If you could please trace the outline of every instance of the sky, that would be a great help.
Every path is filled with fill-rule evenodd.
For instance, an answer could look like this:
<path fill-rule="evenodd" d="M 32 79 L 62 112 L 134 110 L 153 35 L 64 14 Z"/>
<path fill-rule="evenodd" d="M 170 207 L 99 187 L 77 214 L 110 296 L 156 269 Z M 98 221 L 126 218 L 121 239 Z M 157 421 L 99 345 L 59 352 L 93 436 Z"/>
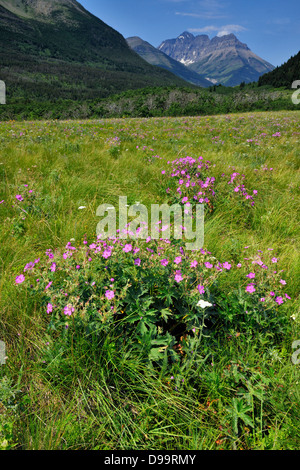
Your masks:
<path fill-rule="evenodd" d="M 233 33 L 255 53 L 275 66 L 281 65 L 300 50 L 300 7 L 299 0 L 255 0 L 249 1 L 235 0 L 97 0 L 78 0 L 86 9 L 123 35 L 124 37 L 137 36 L 157 47 L 165 40 L 178 37 L 183 31 L 189 31 L 195 35 L 206 34 L 211 38 L 215 36 Z"/>

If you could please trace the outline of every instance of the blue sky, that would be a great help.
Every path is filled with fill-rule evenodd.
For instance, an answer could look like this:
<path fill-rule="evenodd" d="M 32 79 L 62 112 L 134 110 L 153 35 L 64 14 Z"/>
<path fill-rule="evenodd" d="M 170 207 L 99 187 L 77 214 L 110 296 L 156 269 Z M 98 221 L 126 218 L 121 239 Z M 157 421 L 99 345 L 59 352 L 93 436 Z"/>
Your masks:
<path fill-rule="evenodd" d="M 233 0 L 109 0 L 78 0 L 89 11 L 122 34 L 125 38 L 131 36 L 139 36 L 157 48 L 163 40 L 177 37 L 184 31 L 191 31 L 194 35 L 205 34 L 211 37 L 228 33 L 234 33 L 240 40 L 248 45 L 252 51 L 275 66 L 280 65 L 300 50 L 300 7 L 299 0 L 255 0 L 249 1 Z"/>

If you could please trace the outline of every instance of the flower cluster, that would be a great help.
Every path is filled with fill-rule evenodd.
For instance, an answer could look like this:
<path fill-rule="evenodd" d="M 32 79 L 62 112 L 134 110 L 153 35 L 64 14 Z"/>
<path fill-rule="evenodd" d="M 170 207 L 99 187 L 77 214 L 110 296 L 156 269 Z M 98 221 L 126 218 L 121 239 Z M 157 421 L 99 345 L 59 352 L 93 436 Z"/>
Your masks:
<path fill-rule="evenodd" d="M 217 178 L 211 174 L 216 165 L 204 160 L 202 156 L 194 158 L 188 156 L 180 158 L 168 163 L 171 167 L 171 171 L 169 172 L 170 180 L 169 186 L 166 191 L 171 197 L 174 202 L 178 202 L 185 206 L 186 209 L 197 203 L 205 205 L 211 213 L 215 204 Z M 259 193 L 255 188 L 251 193 L 247 190 L 244 181 L 246 176 L 234 171 L 230 176 L 228 184 L 233 186 L 233 193 L 242 197 L 253 206 L 255 196 Z M 166 174 L 166 170 L 162 170 L 162 174 Z M 224 172 L 221 176 L 227 178 Z"/>

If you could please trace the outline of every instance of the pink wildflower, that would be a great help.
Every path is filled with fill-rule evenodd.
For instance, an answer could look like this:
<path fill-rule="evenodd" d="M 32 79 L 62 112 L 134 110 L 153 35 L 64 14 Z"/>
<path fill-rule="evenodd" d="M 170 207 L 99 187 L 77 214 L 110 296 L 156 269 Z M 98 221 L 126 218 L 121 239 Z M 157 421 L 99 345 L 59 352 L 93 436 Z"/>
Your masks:
<path fill-rule="evenodd" d="M 106 298 L 110 300 L 114 298 L 115 295 L 114 292 L 115 291 L 107 290 L 105 294 Z"/>
<path fill-rule="evenodd" d="M 247 274 L 246 278 L 247 277 L 251 279 L 255 278 L 255 273 L 249 272 L 251 273 Z"/>
<path fill-rule="evenodd" d="M 210 269 L 214 267 L 213 266 L 211 263 L 207 262 L 204 263 L 204 264 L 206 268 Z"/>
<path fill-rule="evenodd" d="M 124 252 L 127 253 L 131 251 L 132 251 L 132 245 L 130 244 L 126 244 L 124 248 L 123 249 Z"/>
<path fill-rule="evenodd" d="M 102 257 L 106 259 L 109 258 L 111 255 L 111 251 L 108 249 L 106 249 L 103 253 Z"/>
<path fill-rule="evenodd" d="M 200 294 L 204 294 L 205 293 L 205 289 L 204 286 L 200 285 L 197 286 L 197 287 Z"/>
<path fill-rule="evenodd" d="M 251 284 L 246 287 L 246 292 L 250 293 L 254 293 L 256 289 L 254 288 L 253 284 Z"/>
<path fill-rule="evenodd" d="M 69 304 L 65 306 L 64 309 L 64 314 L 68 316 L 71 316 L 72 314 L 73 312 L 74 314 L 75 308 L 70 304 Z"/>
<path fill-rule="evenodd" d="M 175 274 L 175 278 L 174 276 L 176 282 L 178 282 L 178 283 L 183 280 L 183 278 L 181 273 L 182 272 L 177 270 Z"/>
<path fill-rule="evenodd" d="M 15 279 L 16 284 L 20 284 L 24 282 L 25 280 L 25 278 L 23 274 L 20 274 L 22 275 L 16 277 L 16 281 Z"/>
<path fill-rule="evenodd" d="M 56 270 L 56 263 L 53 263 L 50 268 L 51 272 L 55 272 Z"/>
<path fill-rule="evenodd" d="M 223 264 L 223 268 L 227 269 L 228 270 L 232 269 L 231 268 L 231 264 L 227 262 L 226 262 L 224 263 Z"/>
<path fill-rule="evenodd" d="M 53 307 L 51 303 L 48 303 L 47 308 L 47 314 L 51 313 L 53 311 Z"/>

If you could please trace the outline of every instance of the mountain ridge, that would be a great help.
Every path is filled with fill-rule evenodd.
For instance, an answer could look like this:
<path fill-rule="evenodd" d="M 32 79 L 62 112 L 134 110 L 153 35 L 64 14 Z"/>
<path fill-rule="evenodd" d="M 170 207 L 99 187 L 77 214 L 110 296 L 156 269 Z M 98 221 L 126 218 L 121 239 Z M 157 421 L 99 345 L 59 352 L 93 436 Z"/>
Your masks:
<path fill-rule="evenodd" d="M 125 38 L 130 47 L 149 63 L 156 66 L 166 69 L 188 82 L 198 86 L 207 87 L 211 86 L 213 82 L 210 82 L 203 77 L 199 74 L 189 69 L 185 66 L 179 62 L 173 59 L 166 54 L 156 48 L 146 41 L 137 36 L 132 36 L 134 37 Z"/>
<path fill-rule="evenodd" d="M 72 7 L 84 14 L 88 16 L 89 12 L 78 2 L 75 0 L 1 0 L 0 5 L 14 14 L 22 18 L 38 19 L 44 21 L 51 21 L 55 13 L 55 21 L 66 19 L 68 15 L 68 8 Z M 62 15 L 60 16 L 56 14 L 57 12 L 66 13 L 65 17 Z"/>
<path fill-rule="evenodd" d="M 281 65 L 277 67 L 273 70 L 263 75 L 259 78 L 258 85 L 259 86 L 267 85 L 275 87 L 280 87 L 291 88 L 293 82 L 300 79 L 300 50 L 298 53 L 292 56 L 285 62 Z"/>
<path fill-rule="evenodd" d="M 210 39 L 208 35 L 202 35 L 194 36 L 192 33 L 185 31 L 176 38 L 166 40 L 161 43 L 158 49 L 186 66 L 192 70 L 216 82 L 228 86 L 234 86 L 238 85 L 242 82 L 249 83 L 247 82 L 257 81 L 260 76 L 274 69 L 273 65 L 258 56 L 251 51 L 247 44 L 243 43 L 232 33 L 221 37 L 217 36 Z"/>

